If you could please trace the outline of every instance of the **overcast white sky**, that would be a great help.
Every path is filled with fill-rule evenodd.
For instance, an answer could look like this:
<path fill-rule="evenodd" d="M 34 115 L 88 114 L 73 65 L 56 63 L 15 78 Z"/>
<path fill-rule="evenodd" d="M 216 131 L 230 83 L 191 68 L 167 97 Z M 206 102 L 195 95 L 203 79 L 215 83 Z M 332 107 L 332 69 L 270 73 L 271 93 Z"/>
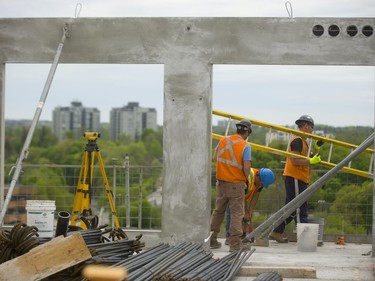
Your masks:
<path fill-rule="evenodd" d="M 270 123 L 281 125 L 292 125 L 301 114 L 309 114 L 315 119 L 315 123 L 337 126 L 357 125 L 374 126 L 375 67 L 305 66 L 222 66 L 214 66 L 213 83 L 213 108 Z M 97 107 L 101 112 L 101 122 L 108 122 L 110 108 L 120 107 L 130 102 L 139 102 L 141 107 L 155 107 L 158 112 L 158 123 L 162 125 L 163 103 L 163 65 L 64 65 L 60 64 L 57 69 L 40 120 L 52 120 L 52 109 L 58 106 L 69 106 L 72 101 L 81 101 L 85 107 Z M 68 0 L 0 0 L 0 18 L 13 17 L 195 17 L 288 17 L 284 1 L 276 0 L 140 0 L 110 0 L 106 1 L 98 0 L 72 1 Z M 6 86 L 5 115 L 6 119 L 32 119 L 34 114 L 50 69 L 50 65 L 21 65 L 11 64 L 6 67 Z M 375 17 L 375 0 L 299 0 L 291 1 L 294 17 Z M 77 3 L 81 3 L 81 10 L 78 9 Z"/>

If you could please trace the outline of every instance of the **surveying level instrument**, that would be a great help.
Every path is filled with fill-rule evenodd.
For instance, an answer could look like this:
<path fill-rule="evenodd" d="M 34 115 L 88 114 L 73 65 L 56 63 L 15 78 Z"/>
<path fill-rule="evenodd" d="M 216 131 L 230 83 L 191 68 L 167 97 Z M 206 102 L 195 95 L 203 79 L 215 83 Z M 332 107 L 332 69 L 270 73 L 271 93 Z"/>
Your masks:
<path fill-rule="evenodd" d="M 92 192 L 94 167 L 95 161 L 95 157 L 97 157 L 103 181 L 106 191 L 108 202 L 109 202 L 115 225 L 118 229 L 120 227 L 113 199 L 113 195 L 109 185 L 100 151 L 96 141 L 100 137 L 100 133 L 94 132 L 85 132 L 83 135 L 88 141 L 85 147 L 81 165 L 77 187 L 74 200 L 72 216 L 71 221 L 71 225 L 75 226 L 78 221 L 82 220 L 83 222 L 87 221 L 86 217 L 92 216 L 92 211 L 90 207 Z M 82 229 L 86 229 L 89 227 L 83 223 Z"/>

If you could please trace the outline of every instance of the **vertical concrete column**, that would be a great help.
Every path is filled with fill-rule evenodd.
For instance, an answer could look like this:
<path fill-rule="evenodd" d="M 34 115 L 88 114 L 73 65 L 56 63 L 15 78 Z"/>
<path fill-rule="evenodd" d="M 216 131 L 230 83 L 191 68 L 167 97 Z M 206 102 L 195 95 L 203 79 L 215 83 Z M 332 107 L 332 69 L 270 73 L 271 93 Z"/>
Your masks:
<path fill-rule="evenodd" d="M 5 63 L 1 63 L 0 68 L 0 212 L 2 208 L 4 203 L 4 194 L 5 196 L 4 188 L 5 190 L 4 183 L 4 179 L 5 163 L 4 165 L 5 157 L 5 111 L 4 113 L 5 107 Z"/>
<path fill-rule="evenodd" d="M 165 66 L 164 120 L 163 139 L 164 152 L 163 157 L 164 161 L 162 209 L 162 238 L 169 243 L 182 241 L 202 242 L 209 236 L 211 187 L 211 137 L 212 101 L 212 65 L 198 61 L 189 59 L 177 61 Z"/>

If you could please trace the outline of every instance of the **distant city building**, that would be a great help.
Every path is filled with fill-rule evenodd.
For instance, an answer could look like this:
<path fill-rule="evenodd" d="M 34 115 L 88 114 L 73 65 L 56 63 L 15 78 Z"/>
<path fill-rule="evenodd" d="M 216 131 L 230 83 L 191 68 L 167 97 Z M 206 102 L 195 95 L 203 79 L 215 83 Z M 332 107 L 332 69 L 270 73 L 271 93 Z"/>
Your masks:
<path fill-rule="evenodd" d="M 266 146 L 267 146 L 271 145 L 269 144 L 276 140 L 288 142 L 291 136 L 291 134 L 279 131 L 272 131 L 274 132 L 270 132 L 266 133 Z"/>
<path fill-rule="evenodd" d="M 73 136 L 76 137 L 82 136 L 83 133 L 87 131 L 98 131 L 100 124 L 100 112 L 97 108 L 93 108 L 83 107 L 81 102 L 73 101 L 70 107 L 56 107 L 53 111 L 52 124 L 52 130 L 60 140 L 64 138 L 65 133 L 69 131 L 73 132 Z"/>
<path fill-rule="evenodd" d="M 289 141 L 292 136 L 292 134 L 280 131 L 274 131 L 272 132 L 268 132 L 266 135 L 266 146 L 269 146 L 271 142 L 277 140 L 282 141 L 289 142 Z M 317 130 L 313 132 L 313 134 L 324 137 L 329 138 L 334 138 L 334 136 L 333 134 L 325 133 L 324 130 Z"/>
<path fill-rule="evenodd" d="M 112 108 L 110 115 L 110 133 L 112 141 L 117 141 L 120 135 L 128 135 L 131 139 L 136 140 L 142 133 L 145 128 L 150 129 L 157 130 L 157 112 L 155 108 L 146 108 L 140 107 L 138 102 L 129 102 L 127 105 L 120 108 Z"/>

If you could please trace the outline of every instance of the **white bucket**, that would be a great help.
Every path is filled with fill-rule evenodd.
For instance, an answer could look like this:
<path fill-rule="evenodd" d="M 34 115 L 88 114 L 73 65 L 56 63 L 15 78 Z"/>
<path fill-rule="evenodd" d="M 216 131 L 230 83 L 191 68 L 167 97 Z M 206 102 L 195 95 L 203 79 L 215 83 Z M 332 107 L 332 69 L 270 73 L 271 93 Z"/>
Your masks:
<path fill-rule="evenodd" d="M 317 244 L 318 236 L 319 224 L 307 223 L 297 223 L 297 249 L 298 251 L 307 252 L 313 252 L 317 250 Z"/>
<path fill-rule="evenodd" d="M 26 200 L 27 220 L 27 225 L 32 226 L 36 226 L 38 229 L 39 237 L 53 237 L 54 223 L 54 212 L 56 208 L 55 201 L 45 200 Z"/>

